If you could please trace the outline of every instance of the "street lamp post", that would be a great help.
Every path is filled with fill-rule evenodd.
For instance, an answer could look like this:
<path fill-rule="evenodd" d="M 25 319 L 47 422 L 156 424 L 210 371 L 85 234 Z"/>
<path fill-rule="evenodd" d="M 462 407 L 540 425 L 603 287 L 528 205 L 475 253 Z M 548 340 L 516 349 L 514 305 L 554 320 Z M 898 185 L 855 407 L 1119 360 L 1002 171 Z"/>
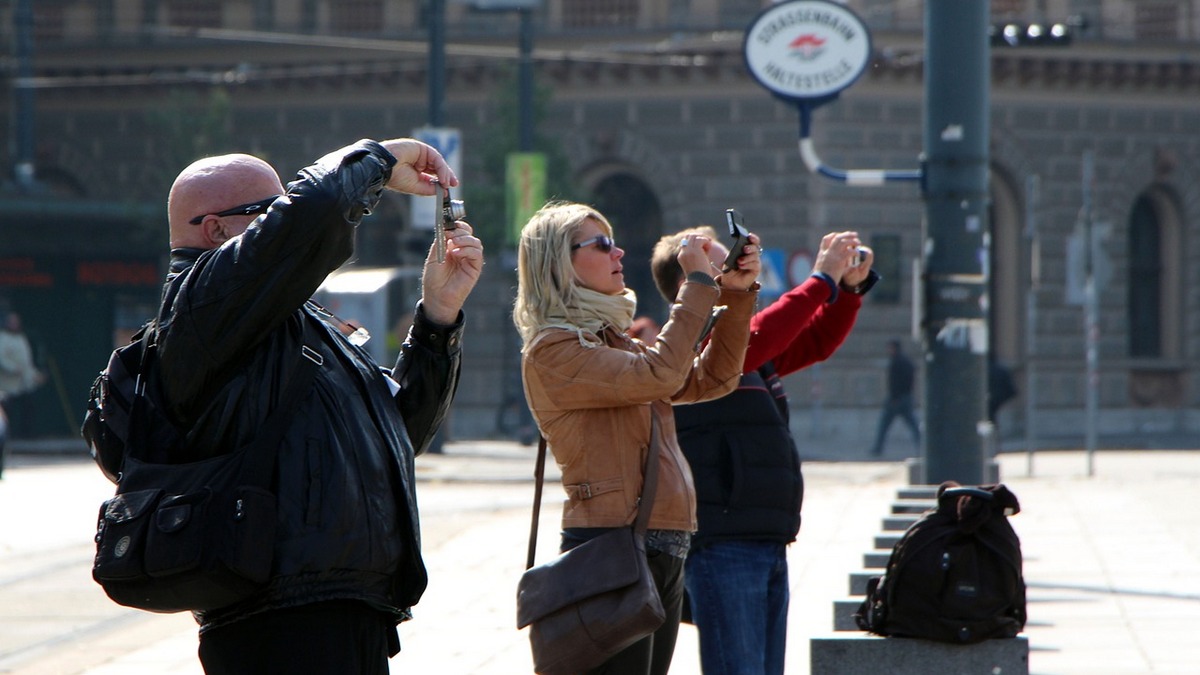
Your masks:
<path fill-rule="evenodd" d="M 14 83 L 15 147 L 13 148 L 15 156 L 14 174 L 19 187 L 25 190 L 33 189 L 35 181 L 35 170 L 34 93 L 30 83 L 33 73 L 32 61 L 33 41 L 33 19 L 32 0 L 17 0 L 13 14 L 15 41 L 16 76 Z"/>
<path fill-rule="evenodd" d="M 428 26 L 429 30 L 428 62 L 428 126 L 436 128 L 443 126 L 444 118 L 445 56 L 445 0 L 429 0 Z"/>
<path fill-rule="evenodd" d="M 950 479 L 965 484 L 982 484 L 984 477 L 986 362 L 988 346 L 987 307 L 989 124 L 990 49 L 988 39 L 989 2 L 985 0 L 927 0 L 925 8 L 926 55 L 925 66 L 924 173 L 924 315 L 925 371 L 924 414 L 928 422 L 923 439 L 922 482 L 933 485 Z"/>
<path fill-rule="evenodd" d="M 532 152 L 534 148 L 533 98 L 534 94 L 532 59 L 533 44 L 532 7 L 523 7 L 518 9 L 520 20 L 518 81 L 519 91 L 519 106 L 518 150 L 522 152 Z"/>

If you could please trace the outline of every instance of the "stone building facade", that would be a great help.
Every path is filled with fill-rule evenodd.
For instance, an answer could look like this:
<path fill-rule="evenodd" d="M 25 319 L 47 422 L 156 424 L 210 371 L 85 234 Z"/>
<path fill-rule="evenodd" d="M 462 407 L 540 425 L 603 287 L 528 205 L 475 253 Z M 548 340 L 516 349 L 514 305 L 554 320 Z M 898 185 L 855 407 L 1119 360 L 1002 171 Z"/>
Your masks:
<path fill-rule="evenodd" d="M 20 309 L 61 367 L 61 387 L 79 402 L 115 336 L 124 334 L 157 298 L 153 270 L 166 251 L 163 197 L 172 177 L 195 153 L 237 150 L 262 154 L 286 176 L 325 151 L 360 138 L 406 135 L 429 121 L 428 21 L 436 3 L 407 0 L 59 0 L 33 3 L 32 77 L 19 79 L 19 1 L 0 11 L 11 86 L 0 95 L 11 114 L 0 120 L 10 144 L 0 157 L 15 170 L 0 195 L 0 302 Z M 995 23 L 1070 22 L 1070 45 L 992 48 L 990 336 L 993 355 L 1013 368 L 1021 395 L 1002 410 L 999 424 L 1006 443 L 1082 439 L 1087 422 L 1087 345 L 1097 348 L 1098 431 L 1103 438 L 1199 430 L 1200 261 L 1200 10 L 1199 3 L 1112 0 L 991 0 Z M 661 234 L 699 223 L 718 223 L 724 208 L 737 207 L 774 253 L 772 272 L 783 285 L 800 278 L 825 231 L 855 228 L 876 249 L 885 280 L 869 297 L 851 339 L 829 362 L 789 377 L 794 424 L 803 444 L 832 447 L 868 444 L 884 387 L 884 343 L 899 336 L 919 355 L 919 261 L 924 244 L 922 195 L 914 182 L 855 188 L 809 173 L 797 149 L 798 112 L 754 83 L 742 63 L 743 29 L 767 3 L 750 0 L 545 0 L 532 14 L 535 79 L 548 96 L 537 124 L 538 139 L 563 155 L 576 198 L 595 203 L 613 218 L 633 269 Z M 860 81 L 816 112 L 811 134 L 824 162 L 840 168 L 914 169 L 922 153 L 924 2 L 860 0 L 847 3 L 872 30 L 872 63 Z M 514 11 L 483 11 L 467 2 L 446 2 L 445 125 L 462 131 L 464 196 L 484 200 L 499 171 L 484 156 L 511 115 L 499 100 L 512 85 L 520 20 Z M 455 438 L 505 434 L 511 426 L 502 411 L 519 398 L 517 339 L 508 317 L 515 284 L 511 247 L 499 236 L 488 244 L 486 278 L 471 300 L 465 372 L 450 431 Z M 390 196 L 383 209 L 361 229 L 359 265 L 412 267 L 425 234 L 410 221 L 406 200 Z M 1083 295 L 1084 234 L 1093 233 L 1098 329 L 1089 344 Z M 663 316 L 647 274 L 628 274 L 646 314 Z M 417 290 L 402 280 L 391 291 L 401 315 Z M 47 435 L 65 428 L 56 411 L 39 420 Z M 29 158 L 36 181 L 23 185 L 18 168 Z M 32 93 L 32 116 L 22 117 L 21 93 Z M 33 138 L 33 157 L 20 156 L 25 136 Z M 47 409 L 57 410 L 56 394 L 42 392 Z"/>

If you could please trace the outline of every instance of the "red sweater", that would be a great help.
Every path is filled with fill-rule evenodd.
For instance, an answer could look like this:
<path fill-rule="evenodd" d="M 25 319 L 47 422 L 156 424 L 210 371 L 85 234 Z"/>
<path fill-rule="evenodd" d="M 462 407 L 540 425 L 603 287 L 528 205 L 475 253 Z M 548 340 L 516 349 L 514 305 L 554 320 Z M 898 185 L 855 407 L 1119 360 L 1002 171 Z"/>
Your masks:
<path fill-rule="evenodd" d="M 772 361 L 779 376 L 783 376 L 828 358 L 840 347 L 852 329 L 862 302 L 861 296 L 841 290 L 833 304 L 827 304 L 831 294 L 829 285 L 820 279 L 810 277 L 800 285 L 788 291 L 777 300 L 754 315 L 750 322 L 750 337 L 744 363 L 744 372 L 754 371 L 768 361 Z"/>

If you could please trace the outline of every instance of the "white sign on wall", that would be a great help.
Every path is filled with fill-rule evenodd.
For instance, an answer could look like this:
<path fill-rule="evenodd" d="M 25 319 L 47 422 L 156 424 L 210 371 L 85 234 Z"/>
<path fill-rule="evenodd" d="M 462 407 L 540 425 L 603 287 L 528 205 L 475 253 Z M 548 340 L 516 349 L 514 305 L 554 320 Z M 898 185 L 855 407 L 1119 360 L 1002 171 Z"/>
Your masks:
<path fill-rule="evenodd" d="M 439 127 L 423 127 L 414 130 L 412 137 L 433 146 L 446 160 L 450 167 L 461 180 L 462 154 L 460 129 Z M 410 196 L 410 222 L 413 229 L 420 230 L 433 230 L 438 212 L 437 198 L 433 196 Z M 461 197 L 455 192 L 452 196 L 457 199 Z"/>

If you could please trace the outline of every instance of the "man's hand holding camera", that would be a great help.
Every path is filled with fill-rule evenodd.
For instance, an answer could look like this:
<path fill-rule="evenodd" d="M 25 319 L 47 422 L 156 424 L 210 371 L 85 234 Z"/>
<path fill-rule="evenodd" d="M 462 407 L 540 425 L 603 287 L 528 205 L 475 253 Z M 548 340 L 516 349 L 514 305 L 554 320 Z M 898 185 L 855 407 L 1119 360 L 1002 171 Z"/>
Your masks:
<path fill-rule="evenodd" d="M 826 274 L 836 283 L 849 287 L 855 287 L 865 281 L 869 275 L 874 258 L 874 252 L 862 243 L 857 232 L 847 231 L 826 234 L 822 240 L 814 267 L 812 272 Z"/>
<path fill-rule="evenodd" d="M 432 246 L 426 259 L 422 279 L 422 303 L 426 316 L 436 323 L 447 325 L 455 323 L 462 307 L 480 277 L 484 260 L 482 242 L 474 236 L 471 226 L 465 220 L 456 220 L 454 228 L 445 228 L 445 262 L 439 263 L 435 254 L 436 246 Z M 459 180 L 436 148 L 414 139 L 395 139 L 381 142 L 383 146 L 396 157 L 397 162 L 386 188 L 419 196 L 433 196 L 437 193 L 435 182 L 443 186 L 458 187 Z"/>
<path fill-rule="evenodd" d="M 457 187 L 459 183 L 457 177 L 439 152 L 428 144 L 409 138 L 400 138 L 380 142 L 397 160 L 386 187 L 392 190 L 409 194 L 424 196 L 431 196 L 435 194 L 434 179 L 446 186 Z"/>

